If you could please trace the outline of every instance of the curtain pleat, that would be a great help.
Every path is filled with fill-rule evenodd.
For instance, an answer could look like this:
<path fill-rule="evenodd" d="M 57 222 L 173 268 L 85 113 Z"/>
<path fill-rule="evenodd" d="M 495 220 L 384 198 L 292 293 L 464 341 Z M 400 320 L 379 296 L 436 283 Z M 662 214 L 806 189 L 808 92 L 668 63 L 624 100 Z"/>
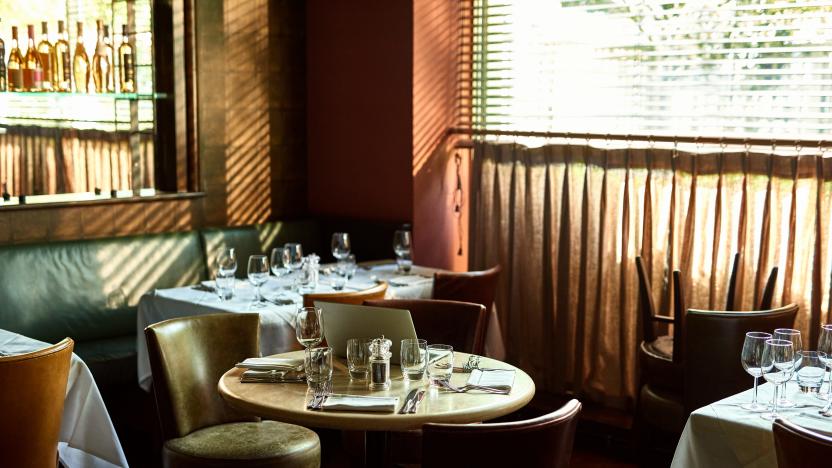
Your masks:
<path fill-rule="evenodd" d="M 549 145 L 531 149 L 518 144 L 476 143 L 472 170 L 471 269 L 482 269 L 499 263 L 504 269 L 497 301 L 509 359 L 531 374 L 544 391 L 580 393 L 611 405 L 626 406 L 636 396 L 636 350 L 639 339 L 638 290 L 634 257 L 643 256 L 659 313 L 667 313 L 671 302 L 671 271 L 681 270 L 688 308 L 724 309 L 734 253 L 741 253 L 739 280 L 734 307 L 747 310 L 757 307 L 771 267 L 780 267 L 774 299 L 775 306 L 795 301 L 801 308 L 795 324 L 815 343 L 819 324 L 829 321 L 832 238 L 828 218 L 832 205 L 831 162 L 817 151 L 790 157 L 744 151 L 697 154 L 661 148 L 600 148 L 587 145 Z"/>

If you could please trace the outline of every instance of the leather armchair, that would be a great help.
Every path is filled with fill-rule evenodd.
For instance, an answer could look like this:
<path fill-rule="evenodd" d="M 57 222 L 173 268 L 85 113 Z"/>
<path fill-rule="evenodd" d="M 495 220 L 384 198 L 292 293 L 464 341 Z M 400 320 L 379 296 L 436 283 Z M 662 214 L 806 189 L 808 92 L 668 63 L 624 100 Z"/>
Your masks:
<path fill-rule="evenodd" d="M 74 345 L 73 340 L 66 338 L 55 345 L 27 354 L 0 357 L 0 410 L 0 458 L 2 466 L 17 467 L 57 467 L 57 451 L 71 357 Z"/>
<path fill-rule="evenodd" d="M 358 291 L 350 291 L 330 293 L 317 293 L 305 294 L 303 298 L 304 307 L 313 307 L 315 301 L 332 302 L 339 303 L 360 305 L 367 301 L 379 300 L 384 298 L 389 284 L 383 281 L 372 287 Z"/>
<path fill-rule="evenodd" d="M 154 390 L 164 440 L 163 461 L 165 467 L 220 466 L 316 467 L 320 466 L 320 442 L 318 436 L 310 430 L 299 426 L 272 421 L 257 422 L 257 418 L 236 411 L 224 403 L 217 390 L 217 382 L 226 371 L 245 358 L 259 355 L 259 314 L 212 314 L 173 319 L 151 325 L 145 329 L 154 384 Z"/>
<path fill-rule="evenodd" d="M 816 432 L 796 425 L 786 420 L 778 419 L 773 424 L 773 432 L 778 464 L 778 468 L 801 468 L 828 464 L 832 457 L 832 436 Z"/>

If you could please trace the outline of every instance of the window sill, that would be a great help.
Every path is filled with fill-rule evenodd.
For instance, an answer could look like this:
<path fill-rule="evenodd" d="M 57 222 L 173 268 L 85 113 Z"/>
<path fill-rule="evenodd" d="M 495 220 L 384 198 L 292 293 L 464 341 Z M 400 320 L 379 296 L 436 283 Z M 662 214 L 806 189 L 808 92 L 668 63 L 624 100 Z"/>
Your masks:
<path fill-rule="evenodd" d="M 0 200 L 0 212 L 21 210 L 36 209 L 117 204 L 196 199 L 204 197 L 204 192 L 159 192 L 152 189 L 143 189 L 138 196 L 131 191 L 123 191 L 115 194 L 107 193 L 97 195 L 91 192 L 48 195 L 35 195 L 27 196 L 24 204 L 20 204 L 18 197 L 13 197 L 8 201 Z"/>

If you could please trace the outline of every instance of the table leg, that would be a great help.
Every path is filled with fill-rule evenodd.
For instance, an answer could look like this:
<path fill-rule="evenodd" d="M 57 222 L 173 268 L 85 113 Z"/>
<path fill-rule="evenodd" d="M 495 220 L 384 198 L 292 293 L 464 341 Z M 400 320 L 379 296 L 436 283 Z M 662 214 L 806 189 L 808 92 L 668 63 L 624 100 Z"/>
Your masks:
<path fill-rule="evenodd" d="M 369 468 L 380 468 L 384 466 L 386 460 L 387 442 L 387 432 L 381 431 L 367 431 L 365 434 L 365 466 Z"/>

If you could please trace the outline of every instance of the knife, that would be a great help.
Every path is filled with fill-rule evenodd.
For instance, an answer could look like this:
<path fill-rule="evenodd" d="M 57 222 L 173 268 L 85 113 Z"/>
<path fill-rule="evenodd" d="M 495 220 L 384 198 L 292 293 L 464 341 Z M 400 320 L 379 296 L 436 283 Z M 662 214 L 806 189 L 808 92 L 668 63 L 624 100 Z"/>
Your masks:
<path fill-rule="evenodd" d="M 410 414 L 415 414 L 417 411 L 419 406 L 424 398 L 426 393 L 424 390 L 420 390 L 415 398 L 415 400 L 411 406 L 408 412 Z"/>
<path fill-rule="evenodd" d="M 409 408 L 412 401 L 417 395 L 418 389 L 412 389 L 408 394 L 405 399 L 403 404 L 398 413 L 401 414 L 406 414 Z"/>

